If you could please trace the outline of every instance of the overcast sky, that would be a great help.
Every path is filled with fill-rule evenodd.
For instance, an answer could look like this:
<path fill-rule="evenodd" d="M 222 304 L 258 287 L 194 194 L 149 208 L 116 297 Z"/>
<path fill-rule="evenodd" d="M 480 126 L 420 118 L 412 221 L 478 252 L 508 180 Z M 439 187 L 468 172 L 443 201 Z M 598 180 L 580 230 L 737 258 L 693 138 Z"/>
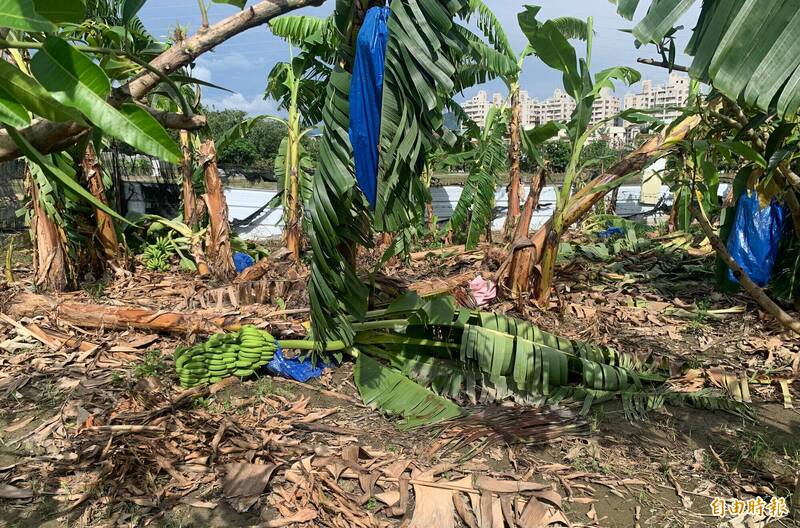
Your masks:
<path fill-rule="evenodd" d="M 234 94 L 206 88 L 203 101 L 218 108 L 238 108 L 253 114 L 276 113 L 274 102 L 264 101 L 262 96 L 268 73 L 276 62 L 286 60 L 289 52 L 287 44 L 270 34 L 268 28 L 262 26 L 240 34 L 198 60 L 194 75 L 234 90 Z M 642 56 L 654 56 L 654 48 L 635 50 L 632 36 L 618 30 L 631 27 L 631 23 L 617 16 L 614 5 L 607 0 L 485 0 L 504 25 L 512 44 L 519 53 L 527 42 L 518 25 L 517 15 L 525 4 L 537 4 L 542 6 L 540 20 L 561 16 L 594 17 L 596 34 L 592 70 L 597 71 L 611 66 L 624 65 L 637 67 L 645 78 L 651 78 L 660 84 L 668 77 L 666 70 L 636 64 L 636 58 Z M 149 0 L 139 14 L 149 31 L 159 39 L 168 38 L 177 23 L 187 28 L 193 34 L 201 24 L 196 0 L 176 0 L 168 2 Z M 560 77 L 533 57 L 526 61 L 522 77 L 522 88 L 529 91 L 531 96 L 541 99 L 549 97 L 560 84 Z M 236 8 L 228 5 L 212 4 L 208 15 L 212 23 L 236 12 Z M 327 0 L 326 4 L 318 8 L 305 8 L 294 12 L 325 17 L 333 8 L 334 0 Z M 699 2 L 686 16 L 688 27 L 698 16 Z M 503 85 L 496 81 L 484 87 L 489 91 L 503 91 Z M 681 32 L 679 49 L 682 50 L 688 37 L 688 30 Z M 677 62 L 688 63 L 690 59 L 680 54 Z M 465 93 L 464 97 L 473 96 L 477 88 Z M 627 91 L 623 86 L 616 93 L 621 96 Z"/>

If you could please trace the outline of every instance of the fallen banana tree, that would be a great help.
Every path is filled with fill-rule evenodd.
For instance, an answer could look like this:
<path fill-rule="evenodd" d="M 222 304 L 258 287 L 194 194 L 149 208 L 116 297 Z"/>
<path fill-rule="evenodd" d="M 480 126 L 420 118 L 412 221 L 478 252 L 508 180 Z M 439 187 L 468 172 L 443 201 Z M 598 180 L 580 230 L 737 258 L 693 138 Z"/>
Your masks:
<path fill-rule="evenodd" d="M 166 311 L 134 306 L 118 306 L 80 302 L 72 300 L 61 300 L 56 297 L 27 293 L 18 293 L 6 306 L 4 311 L 17 318 L 38 316 L 51 314 L 60 321 L 84 328 L 111 329 L 125 330 L 132 329 L 182 334 L 197 333 L 206 334 L 229 330 L 237 330 L 241 325 L 242 316 L 202 310 L 192 312 Z"/>
<path fill-rule="evenodd" d="M 705 389 L 690 393 L 671 392 L 663 385 L 669 378 L 668 369 L 658 359 L 619 353 L 611 348 L 562 338 L 543 331 L 529 322 L 501 315 L 460 309 L 451 297 L 421 298 L 412 292 L 395 301 L 387 309 L 370 312 L 364 321 L 351 323 L 356 336 L 352 348 L 342 342 L 321 343 L 313 340 L 276 341 L 272 336 L 253 337 L 242 334 L 237 338 L 214 337 L 208 343 L 196 346 L 191 354 L 179 353 L 176 365 L 180 379 L 186 385 L 206 382 L 230 368 L 248 368 L 247 374 L 270 359 L 276 350 L 289 349 L 332 353 L 338 362 L 345 353 L 355 358 L 354 381 L 365 403 L 402 418 L 401 428 L 411 428 L 465 417 L 469 413 L 459 403 L 484 404 L 511 399 L 523 404 L 539 407 L 567 402 L 580 402 L 582 415 L 586 413 L 594 403 L 620 397 L 626 417 L 634 419 L 667 403 L 689 403 L 700 407 L 749 414 L 747 406 Z"/>
<path fill-rule="evenodd" d="M 519 235 L 511 246 L 505 260 L 496 272 L 495 279 L 498 284 L 504 285 L 514 298 L 518 298 L 533 288 L 535 297 L 540 301 L 549 297 L 550 283 L 561 234 L 568 228 L 586 216 L 605 195 L 622 184 L 628 176 L 642 170 L 677 147 L 690 131 L 700 124 L 701 120 L 699 116 L 690 116 L 675 124 L 663 133 L 653 137 L 640 147 L 626 156 L 607 171 L 589 182 L 572 195 L 560 216 L 560 227 L 556 229 L 555 218 L 551 218 L 531 236 Z M 529 232 L 530 221 L 525 214 L 526 225 L 519 231 L 518 235 Z M 551 277 L 542 281 L 542 277 Z"/>

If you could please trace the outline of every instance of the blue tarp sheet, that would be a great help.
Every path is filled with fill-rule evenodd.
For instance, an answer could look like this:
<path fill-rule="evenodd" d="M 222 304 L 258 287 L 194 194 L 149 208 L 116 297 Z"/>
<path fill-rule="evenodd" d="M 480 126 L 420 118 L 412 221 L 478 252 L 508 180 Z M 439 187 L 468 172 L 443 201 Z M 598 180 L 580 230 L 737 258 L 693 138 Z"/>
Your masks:
<path fill-rule="evenodd" d="M 388 23 L 390 7 L 373 7 L 367 11 L 364 21 L 357 38 L 355 60 L 350 89 L 350 127 L 349 134 L 354 153 L 356 180 L 372 208 L 376 207 L 379 137 L 380 132 L 385 53 L 388 37 Z"/>
<path fill-rule="evenodd" d="M 240 273 L 246 269 L 254 265 L 255 261 L 250 255 L 244 253 L 238 252 L 233 253 L 233 260 L 235 268 L 237 273 Z"/>
<path fill-rule="evenodd" d="M 282 349 L 278 343 L 273 359 L 266 365 L 267 369 L 274 374 L 302 382 L 306 382 L 311 379 L 320 377 L 329 365 L 319 359 L 315 365 L 309 357 L 302 361 L 300 358 L 286 358 L 283 354 Z"/>
<path fill-rule="evenodd" d="M 763 287 L 769 283 L 778 252 L 784 221 L 784 212 L 782 207 L 775 199 L 767 206 L 762 209 L 757 192 L 749 191 L 742 194 L 738 200 L 736 214 L 733 228 L 729 236 L 727 246 L 732 257 L 743 269 L 755 284 Z M 730 270 L 729 277 L 732 281 L 738 282 Z"/>

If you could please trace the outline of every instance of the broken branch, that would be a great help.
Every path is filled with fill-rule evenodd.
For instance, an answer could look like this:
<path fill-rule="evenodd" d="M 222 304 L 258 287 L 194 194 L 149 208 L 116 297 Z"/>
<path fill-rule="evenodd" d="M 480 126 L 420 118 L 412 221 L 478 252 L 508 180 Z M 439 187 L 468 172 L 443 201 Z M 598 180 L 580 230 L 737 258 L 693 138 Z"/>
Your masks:
<path fill-rule="evenodd" d="M 325 0 L 263 0 L 199 32 L 179 45 L 172 46 L 157 57 L 150 64 L 151 68 L 115 90 L 109 98 L 109 103 L 117 107 L 130 100 L 139 101 L 161 82 L 162 76 L 172 73 L 194 61 L 197 57 L 242 32 L 253 27 L 263 24 L 275 17 L 302 7 L 322 5 Z M 38 150 L 43 153 L 50 153 L 65 149 L 75 143 L 88 129 L 76 123 L 57 123 L 40 119 L 19 132 Z M 5 130 L 0 133 L 0 161 L 6 161 L 18 158 L 23 154 Z M 169 122 L 181 122 L 176 118 L 169 116 Z"/>

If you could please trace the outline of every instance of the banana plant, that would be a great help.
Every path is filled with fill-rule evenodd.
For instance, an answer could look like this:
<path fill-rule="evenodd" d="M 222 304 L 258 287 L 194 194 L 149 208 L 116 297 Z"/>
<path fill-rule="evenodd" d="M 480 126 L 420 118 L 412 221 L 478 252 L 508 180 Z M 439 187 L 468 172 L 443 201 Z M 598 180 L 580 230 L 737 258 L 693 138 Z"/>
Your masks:
<path fill-rule="evenodd" d="M 459 22 L 468 18 L 471 11 L 469 0 L 393 0 L 390 5 L 389 34 L 386 51 L 379 143 L 377 204 L 373 213 L 356 185 L 349 137 L 349 89 L 355 39 L 364 10 L 351 0 L 338 1 L 328 27 L 338 47 L 333 57 L 326 57 L 325 62 L 333 65 L 323 102 L 323 135 L 320 141 L 320 162 L 314 177 L 307 238 L 313 251 L 309 291 L 315 335 L 320 341 L 339 340 L 350 343 L 354 336 L 349 315 L 359 320 L 366 311 L 368 291 L 355 269 L 357 246 L 373 246 L 373 232 L 392 233 L 395 237 L 383 259 L 408 250 L 411 231 L 421 223 L 430 195 L 422 179 L 428 153 L 433 152 L 446 135 L 443 113 L 454 94 L 492 73 L 483 64 L 508 65 L 508 60 L 487 46 Z M 480 63 L 480 56 L 492 58 Z"/>
<path fill-rule="evenodd" d="M 181 268 L 188 271 L 197 271 L 202 278 L 210 274 L 210 269 L 203 250 L 203 243 L 208 231 L 207 227 L 196 230 L 191 226 L 183 222 L 179 218 L 170 220 L 157 215 L 143 215 L 137 224 L 142 225 L 148 222 L 147 234 L 153 237 L 166 237 L 174 250 L 179 256 Z M 192 255 L 192 260 L 184 255 L 184 251 Z"/>
<path fill-rule="evenodd" d="M 575 49 L 554 21 L 540 22 L 537 17 L 540 7 L 527 6 L 518 18 L 522 30 L 528 39 L 532 53 L 546 65 L 562 73 L 564 89 L 577 102 L 569 123 L 550 122 L 526 132 L 527 138 L 526 143 L 533 157 L 540 158 L 535 146 L 565 131 L 570 141 L 571 155 L 557 199 L 545 244 L 541 249 L 540 272 L 535 288 L 535 298 L 543 304 L 549 296 L 553 278 L 554 268 L 562 235 L 569 226 L 567 219 L 574 184 L 581 170 L 581 156 L 587 141 L 611 120 L 616 119 L 619 115 L 610 117 L 590 126 L 593 103 L 603 88 L 612 87 L 615 80 L 631 85 L 639 81 L 641 75 L 630 67 L 614 67 L 598 72 L 593 78 L 591 74 L 591 60 L 593 40 L 592 17 L 587 19 L 585 56 L 579 58 Z"/>
<path fill-rule="evenodd" d="M 83 200 L 94 208 L 97 226 L 96 235 L 105 249 L 97 255 L 113 263 L 117 258 L 118 241 L 114 223 L 127 221 L 108 206 L 98 153 L 103 142 L 98 138 L 111 137 L 125 142 L 144 152 L 171 161 L 176 161 L 177 147 L 159 122 L 140 103 L 127 103 L 115 106 L 108 102 L 112 89 L 112 82 L 123 81 L 145 70 L 148 61 L 165 49 L 151 38 L 134 16 L 123 22 L 119 14 L 122 2 L 90 2 L 88 8 L 81 0 L 68 0 L 56 7 L 54 2 L 39 2 L 33 7 L 26 7 L 29 3 L 9 2 L 0 11 L 0 25 L 10 28 L 0 46 L 8 50 L 13 61 L 0 61 L 0 89 L 3 95 L 0 105 L 0 120 L 9 136 L 26 156 L 36 176 L 30 180 L 32 203 L 31 216 L 32 236 L 39 258 L 35 259 L 36 283 L 43 289 L 61 290 L 71 285 L 86 261 L 63 247 L 83 226 L 70 224 L 72 206 L 68 196 Z M 37 118 L 84 127 L 93 126 L 95 133 L 83 136 L 95 140 L 79 142 L 71 154 L 44 154 L 30 143 L 18 130 L 35 124 Z M 83 169 L 78 172 L 68 167 L 68 163 Z M 80 185 L 81 173 L 87 187 Z"/>
<path fill-rule="evenodd" d="M 295 262 L 299 262 L 301 254 L 304 212 L 305 206 L 311 198 L 312 186 L 312 162 L 303 145 L 302 141 L 314 128 L 301 128 L 301 122 L 305 125 L 313 125 L 318 114 L 309 107 L 315 103 L 305 100 L 310 97 L 316 102 L 319 98 L 315 92 L 318 87 L 318 80 L 305 78 L 308 67 L 308 54 L 302 53 L 299 57 L 293 58 L 288 62 L 277 63 L 269 75 L 266 94 L 279 102 L 288 112 L 287 119 L 271 118 L 285 125 L 287 129 L 287 136 L 282 140 L 275 162 L 275 170 L 278 183 L 279 196 L 283 203 L 284 241 Z M 300 107 L 307 109 L 307 116 L 301 116 Z"/>
<path fill-rule="evenodd" d="M 510 237 L 520 217 L 520 209 L 522 134 L 521 119 L 522 107 L 520 78 L 525 60 L 534 51 L 527 44 L 519 55 L 514 50 L 502 25 L 488 6 L 481 0 L 470 0 L 470 14 L 468 18 L 475 18 L 478 27 L 489 43 L 488 49 L 480 42 L 473 41 L 472 48 L 477 60 L 477 66 L 484 71 L 495 72 L 506 85 L 509 93 L 505 106 L 510 106 L 509 137 L 508 154 L 510 166 L 508 191 L 509 199 L 509 208 L 504 229 L 506 237 Z M 560 17 L 551 21 L 566 38 L 573 39 L 586 40 L 591 29 L 585 21 L 571 17 Z"/>
<path fill-rule="evenodd" d="M 320 140 L 320 163 L 315 174 L 308 226 L 308 239 L 313 252 L 309 286 L 314 334 L 320 341 L 341 340 L 350 343 L 354 335 L 349 316 L 361 319 L 367 308 L 368 291 L 355 269 L 357 246 L 373 246 L 373 231 L 398 233 L 418 223 L 428 195 L 420 179 L 427 152 L 431 150 L 437 134 L 442 128 L 444 103 L 454 91 L 456 65 L 467 49 L 467 44 L 454 21 L 455 17 L 465 15 L 468 7 L 467 0 L 445 1 L 395 0 L 391 1 L 383 89 L 377 203 L 374 214 L 370 212 L 366 199 L 357 187 L 354 175 L 352 148 L 349 139 L 349 93 L 354 45 L 364 10 L 354 2 L 344 0 L 337 2 L 330 29 L 336 37 L 336 52 L 323 101 L 323 134 Z"/>
<path fill-rule="evenodd" d="M 800 41 L 794 36 L 800 20 L 800 3 L 790 0 L 780 0 L 765 2 L 750 0 L 732 0 L 720 2 L 703 2 L 685 52 L 694 58 L 688 72 L 692 78 L 710 84 L 731 99 L 768 111 L 774 108 L 781 117 L 793 117 L 800 108 Z M 695 4 L 695 0 L 613 0 L 621 17 L 632 20 L 640 4 L 648 5 L 647 13 L 634 26 L 632 32 L 638 42 L 658 44 L 666 35 L 670 34 L 680 18 Z"/>
<path fill-rule="evenodd" d="M 467 249 L 475 249 L 481 236 L 491 230 L 496 186 L 508 168 L 508 159 L 505 141 L 509 113 L 507 109 L 492 107 L 487 114 L 485 126 L 481 131 L 473 122 L 466 130 L 473 146 L 473 157 L 469 162 L 470 170 L 459 200 L 448 223 L 447 231 L 453 233 L 455 228 L 460 232 L 466 232 L 465 244 Z"/>
<path fill-rule="evenodd" d="M 281 143 L 275 162 L 279 193 L 275 200 L 282 200 L 285 243 L 295 261 L 300 261 L 305 211 L 312 195 L 312 164 L 303 144 L 303 139 L 321 122 L 324 100 L 321 96 L 330 78 L 339 40 L 333 17 L 323 18 L 299 15 L 281 17 L 272 21 L 270 27 L 273 33 L 300 50 L 298 56 L 293 56 L 290 49 L 290 61 L 277 63 L 269 75 L 265 95 L 277 101 L 288 114 L 286 120 L 273 118 L 287 126 L 287 135 Z"/>

